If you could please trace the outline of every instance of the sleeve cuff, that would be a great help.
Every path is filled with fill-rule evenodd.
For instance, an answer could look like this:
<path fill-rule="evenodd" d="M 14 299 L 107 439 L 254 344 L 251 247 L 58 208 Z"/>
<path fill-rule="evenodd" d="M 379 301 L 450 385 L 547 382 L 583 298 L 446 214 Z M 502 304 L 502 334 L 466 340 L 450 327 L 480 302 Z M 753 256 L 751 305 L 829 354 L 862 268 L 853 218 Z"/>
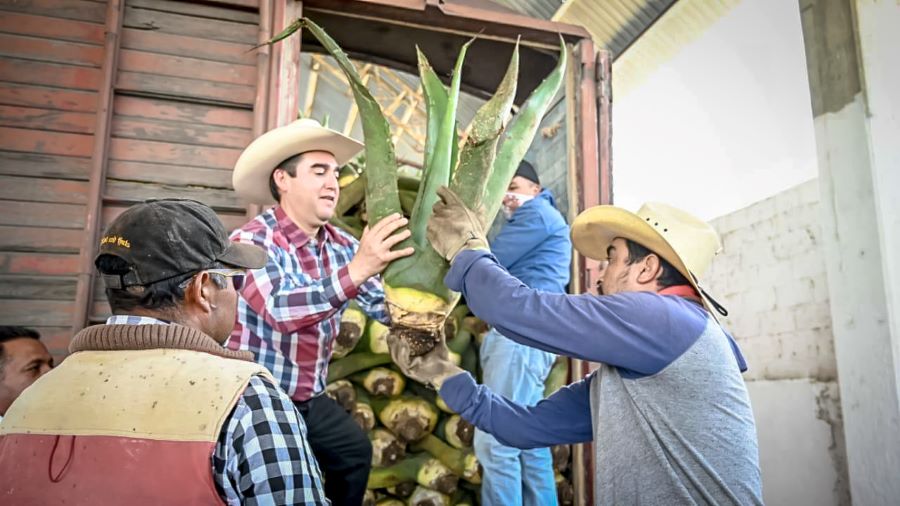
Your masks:
<path fill-rule="evenodd" d="M 338 285 L 340 289 L 336 294 L 338 299 L 331 302 L 336 307 L 342 304 L 348 300 L 356 297 L 359 291 L 359 289 L 353 282 L 350 275 L 348 266 L 343 266 L 336 273 Z"/>
<path fill-rule="evenodd" d="M 453 291 L 462 292 L 465 275 L 476 261 L 481 258 L 491 256 L 491 251 L 480 249 L 471 249 L 462 251 L 456 256 L 444 280 L 446 286 Z"/>
<path fill-rule="evenodd" d="M 439 391 L 439 395 L 450 408 L 457 413 L 461 413 L 468 403 L 474 396 L 477 384 L 472 376 L 469 372 L 464 371 L 445 380 L 441 386 Z"/>

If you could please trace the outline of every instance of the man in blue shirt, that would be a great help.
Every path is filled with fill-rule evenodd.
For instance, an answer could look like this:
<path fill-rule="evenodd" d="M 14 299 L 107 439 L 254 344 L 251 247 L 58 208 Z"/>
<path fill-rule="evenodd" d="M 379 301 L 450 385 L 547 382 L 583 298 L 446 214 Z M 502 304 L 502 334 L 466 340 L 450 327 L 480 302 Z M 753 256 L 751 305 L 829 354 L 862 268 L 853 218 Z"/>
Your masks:
<path fill-rule="evenodd" d="M 523 160 L 510 184 L 502 207 L 508 220 L 490 246 L 498 262 L 513 276 L 531 288 L 554 293 L 564 293 L 570 276 L 571 248 L 568 225 L 556 207 L 552 192 L 542 188 L 537 173 L 530 163 Z M 547 447 L 522 450 L 501 444 L 489 434 L 477 428 L 474 439 L 475 454 L 483 467 L 482 504 L 486 506 L 501 506 L 526 505 L 547 506 L 558 504 L 550 451 Z M 555 359 L 554 354 L 507 339 L 495 327 L 487 333 L 481 345 L 480 358 L 484 385 L 513 402 L 528 406 L 534 405 L 543 398 L 544 382 Z"/>
<path fill-rule="evenodd" d="M 755 423 L 742 373 L 747 366 L 735 341 L 719 324 L 713 312 L 728 313 L 700 288 L 699 281 L 721 246 L 716 232 L 707 224 L 685 212 L 663 204 L 645 204 L 636 214 L 613 206 L 597 206 L 582 213 L 572 224 L 573 247 L 588 258 L 608 261 L 602 282 L 602 295 L 568 295 L 536 291 L 508 274 L 489 252 L 478 218 L 451 192 L 443 187 L 428 228 L 430 244 L 452 263 L 444 283 L 464 294 L 471 311 L 514 341 L 552 352 L 602 364 L 597 371 L 533 406 L 522 406 L 495 394 L 446 359 L 445 345 L 421 357 L 411 357 L 407 342 L 392 337 L 390 344 L 393 358 L 408 376 L 437 388 L 449 407 L 479 428 L 494 435 L 501 443 L 525 449 L 568 443 L 594 442 L 594 502 L 600 504 L 762 504 Z"/>

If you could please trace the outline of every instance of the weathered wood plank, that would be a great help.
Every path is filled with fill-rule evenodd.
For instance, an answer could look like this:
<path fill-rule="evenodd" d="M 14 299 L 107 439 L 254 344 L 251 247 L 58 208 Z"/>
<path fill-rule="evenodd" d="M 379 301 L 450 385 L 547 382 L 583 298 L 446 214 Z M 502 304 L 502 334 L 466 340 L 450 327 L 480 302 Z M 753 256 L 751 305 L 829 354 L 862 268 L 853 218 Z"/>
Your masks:
<path fill-rule="evenodd" d="M 52 275 L 57 276 L 76 275 L 78 268 L 79 255 L 74 254 L 30 253 L 0 252 L 0 273 L 7 274 L 30 275 Z"/>
<path fill-rule="evenodd" d="M 39 202 L 77 204 L 85 204 L 88 187 L 87 182 L 81 181 L 9 176 L 0 176 L 0 199 Z"/>
<path fill-rule="evenodd" d="M 213 3 L 226 5 L 233 6 L 245 7 L 257 9 L 259 8 L 259 0 L 213 0 Z"/>
<path fill-rule="evenodd" d="M 63 41 L 0 33 L 0 55 L 9 57 L 68 64 L 100 67 L 103 57 L 103 46 L 83 44 L 69 41 Z"/>
<path fill-rule="evenodd" d="M 254 86 L 256 78 L 256 66 L 243 65 L 209 61 L 192 58 L 151 53 L 123 48 L 120 52 L 119 61 L 119 69 L 123 71 L 130 71 L 161 75 L 241 85 Z"/>
<path fill-rule="evenodd" d="M 73 300 L 77 281 L 75 277 L 42 276 L 38 277 L 32 276 L 14 276 L 0 275 L 0 299 L 41 300 Z"/>
<path fill-rule="evenodd" d="M 243 226 L 249 221 L 245 213 L 235 214 L 219 212 L 218 215 L 229 234 L 230 232 Z"/>
<path fill-rule="evenodd" d="M 101 80 L 101 70 L 97 68 L 85 67 L 43 62 L 5 58 L 0 60 L 0 81 L 50 86 L 80 90 L 91 90 L 96 91 L 99 87 Z"/>
<path fill-rule="evenodd" d="M 8 225 L 84 229 L 85 205 L 22 201 L 0 200 L 0 225 Z"/>
<path fill-rule="evenodd" d="M 87 180 L 90 168 L 90 159 L 55 155 L 47 155 L 31 153 L 0 151 L 0 174 L 36 177 L 83 180 Z"/>
<path fill-rule="evenodd" d="M 255 66 L 257 57 L 255 51 L 250 51 L 253 45 L 218 41 L 200 38 L 164 33 L 148 30 L 124 29 L 122 37 L 122 48 L 212 61 Z"/>
<path fill-rule="evenodd" d="M 202 81 L 186 78 L 146 74 L 124 71 L 119 71 L 117 77 L 116 88 L 120 90 L 137 92 L 184 99 L 188 98 L 226 104 L 231 104 L 251 108 L 255 98 L 255 90 L 253 86 L 237 85 L 218 82 Z"/>
<path fill-rule="evenodd" d="M 0 104 L 15 106 L 37 107 L 47 109 L 78 112 L 95 112 L 97 101 L 97 91 L 68 90 L 52 88 L 46 88 L 32 85 L 0 82 Z"/>
<path fill-rule="evenodd" d="M 32 14 L 58 18 L 92 22 L 103 24 L 105 17 L 107 5 L 83 0 L 0 0 L 0 11 L 6 11 Z"/>
<path fill-rule="evenodd" d="M 108 177 L 116 179 L 179 186 L 199 186 L 223 189 L 232 189 L 232 170 L 216 169 L 178 165 L 168 165 L 116 160 L 111 160 L 108 169 Z"/>
<path fill-rule="evenodd" d="M 196 200 L 204 203 L 217 210 L 230 211 L 239 211 L 245 209 L 245 204 L 241 202 L 233 191 L 209 188 L 161 185 L 109 179 L 106 185 L 105 199 L 119 203 L 136 203 L 151 198 L 184 198 Z"/>
<path fill-rule="evenodd" d="M 112 135 L 121 138 L 141 139 L 168 142 L 197 144 L 201 145 L 242 149 L 252 141 L 252 136 L 250 130 L 198 124 L 191 124 L 150 119 L 114 116 L 112 126 Z"/>
<path fill-rule="evenodd" d="M 224 211 L 219 211 L 217 214 L 228 232 L 232 231 L 242 226 L 249 221 L 244 212 L 237 213 Z M 104 205 L 102 216 L 102 227 L 106 227 L 128 207 L 115 204 Z M 97 297 L 96 291 L 94 296 Z M 102 294 L 102 289 L 100 293 Z"/>
<path fill-rule="evenodd" d="M 239 22 L 256 25 L 260 19 L 257 13 L 225 7 L 167 0 L 128 0 L 128 6 L 172 13 L 182 14 L 198 18 L 214 19 Z"/>
<path fill-rule="evenodd" d="M 93 143 L 93 136 L 89 135 L 35 130 L 4 127 L 0 127 L 0 150 L 41 153 L 42 154 L 61 155 L 87 157 L 91 155 Z"/>
<path fill-rule="evenodd" d="M 28 107 L 21 107 L 0 105 L 0 125 L 12 127 L 75 133 L 93 134 L 96 120 L 96 115 L 92 113 L 69 112 Z"/>
<path fill-rule="evenodd" d="M 215 106 L 141 97 L 117 96 L 114 100 L 114 110 L 117 115 L 198 124 L 239 128 L 248 130 L 252 130 L 253 114 L 250 110 L 231 107 Z"/>
<path fill-rule="evenodd" d="M 25 300 L 9 299 L 0 304 L 0 321 L 5 323 L 31 327 L 32 326 L 63 326 L 71 323 L 74 312 L 74 305 L 72 301 L 40 300 Z"/>
<path fill-rule="evenodd" d="M 210 19 L 205 19 L 184 15 L 130 7 L 126 7 L 123 27 L 127 28 L 148 29 L 157 30 L 161 32 L 244 44 L 255 45 L 258 31 L 256 24 L 241 23 Z"/>
<path fill-rule="evenodd" d="M 88 22 L 60 19 L 37 15 L 4 12 L 0 17 L 0 31 L 10 33 L 25 35 L 90 44 L 102 45 L 104 41 L 104 29 L 102 25 Z"/>
<path fill-rule="evenodd" d="M 110 145 L 109 159 L 129 161 L 162 163 L 166 164 L 225 169 L 232 169 L 241 152 L 239 149 L 222 148 L 159 142 L 129 139 L 113 138 Z"/>
<path fill-rule="evenodd" d="M 56 229 L 4 226 L 0 226 L 0 250 L 10 252 L 38 252 L 77 253 L 80 246 L 83 231 L 68 229 Z"/>

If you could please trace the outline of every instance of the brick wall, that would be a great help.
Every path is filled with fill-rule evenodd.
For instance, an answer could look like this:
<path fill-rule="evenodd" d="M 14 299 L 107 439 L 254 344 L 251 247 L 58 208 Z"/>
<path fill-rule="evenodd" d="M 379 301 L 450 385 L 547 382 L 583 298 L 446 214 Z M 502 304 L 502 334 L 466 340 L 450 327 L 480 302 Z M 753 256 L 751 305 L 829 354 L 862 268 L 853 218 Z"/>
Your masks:
<path fill-rule="evenodd" d="M 836 380 L 836 372 L 826 276 L 818 214 L 819 191 L 817 181 L 812 180 L 713 221 L 723 241 L 723 250 L 705 277 L 710 291 L 731 312 L 725 323 L 739 343 L 751 367 L 745 376 L 747 380 L 803 379 L 808 378 L 820 381 Z"/>
<path fill-rule="evenodd" d="M 749 363 L 746 379 L 757 425 L 764 499 L 768 504 L 816 505 L 850 505 L 842 415 L 840 405 L 825 264 L 819 216 L 819 188 L 815 179 L 713 221 L 723 241 L 723 251 L 716 259 L 705 281 L 711 293 L 729 309 L 731 316 L 724 321 L 739 343 Z"/>

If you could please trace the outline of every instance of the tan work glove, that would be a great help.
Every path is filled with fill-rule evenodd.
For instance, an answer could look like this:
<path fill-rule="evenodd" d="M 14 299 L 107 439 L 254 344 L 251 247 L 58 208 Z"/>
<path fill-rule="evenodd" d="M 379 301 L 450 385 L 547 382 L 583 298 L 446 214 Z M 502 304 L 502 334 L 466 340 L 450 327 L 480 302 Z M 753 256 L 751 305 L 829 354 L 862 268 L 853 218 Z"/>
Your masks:
<path fill-rule="evenodd" d="M 406 376 L 435 389 L 439 390 L 444 380 L 465 371 L 449 360 L 449 353 L 445 342 L 442 338 L 429 353 L 413 357 L 409 356 L 411 351 L 407 341 L 397 336 L 393 333 L 389 333 L 387 339 L 392 359 Z"/>
<path fill-rule="evenodd" d="M 436 191 L 440 199 L 433 207 L 433 214 L 429 220 L 427 227 L 427 234 L 429 242 L 434 249 L 451 263 L 458 253 L 465 249 L 489 249 L 487 240 L 484 235 L 484 226 L 474 212 L 467 208 L 460 198 L 447 187 L 443 186 Z"/>

